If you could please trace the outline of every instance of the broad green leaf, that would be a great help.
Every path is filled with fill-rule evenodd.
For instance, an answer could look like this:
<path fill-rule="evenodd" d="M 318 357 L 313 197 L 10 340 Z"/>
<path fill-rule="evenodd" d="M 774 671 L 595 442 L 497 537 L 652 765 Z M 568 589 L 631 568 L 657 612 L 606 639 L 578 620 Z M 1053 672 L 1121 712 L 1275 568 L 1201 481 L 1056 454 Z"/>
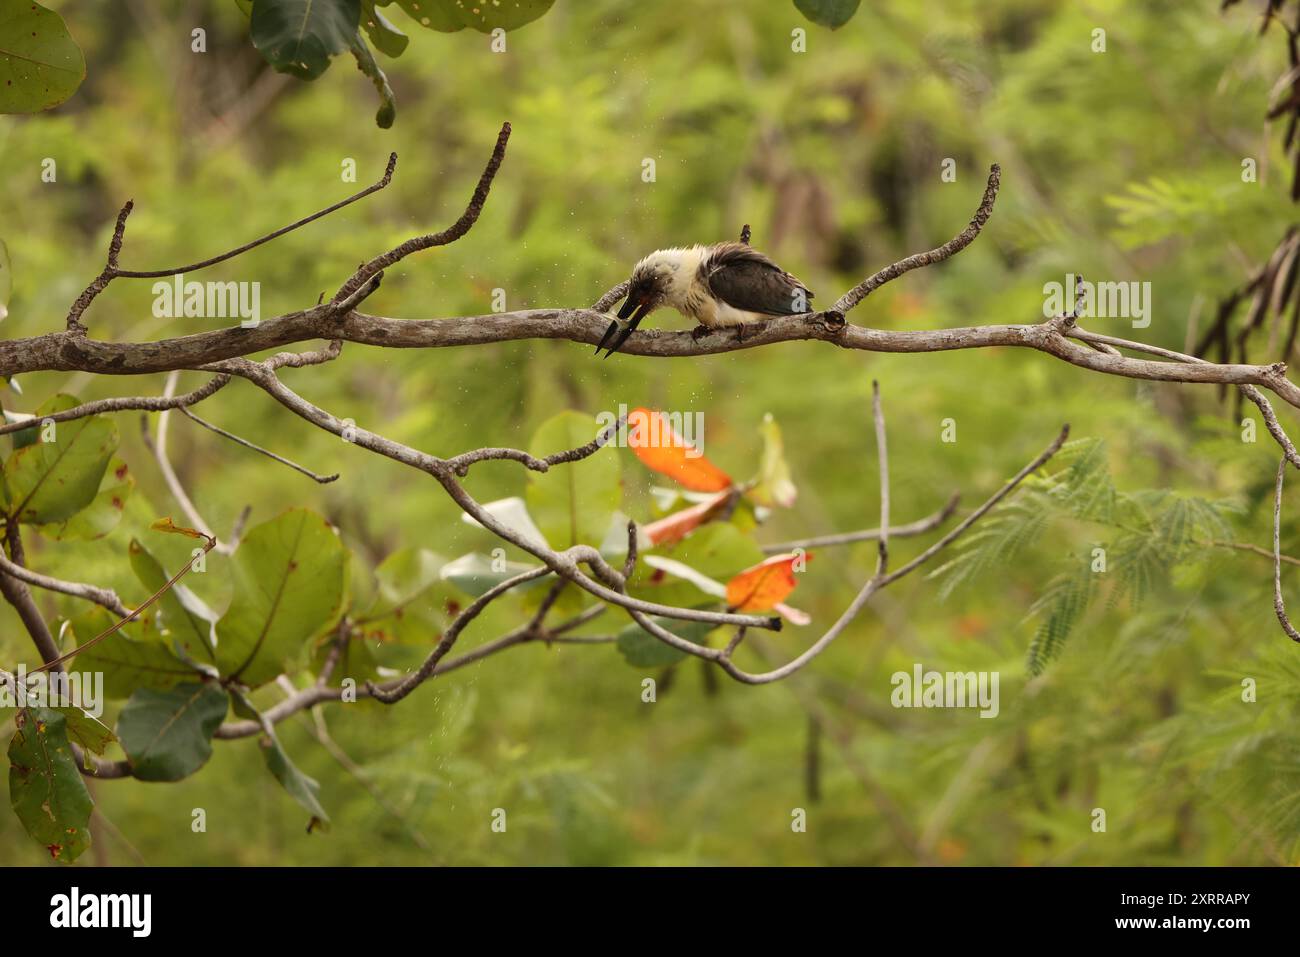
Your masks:
<path fill-rule="evenodd" d="M 614 448 L 604 447 L 582 460 L 553 466 L 545 473 L 530 472 L 526 498 L 529 512 L 548 542 L 558 550 L 578 544 L 600 545 L 613 516 L 621 504 L 621 477 L 619 456 Z M 567 410 L 545 422 L 533 437 L 529 450 L 534 456 L 541 457 L 589 444 L 602 430 L 594 417 Z"/>
<path fill-rule="evenodd" d="M 617 634 L 617 648 L 629 665 L 640 667 L 657 667 L 670 665 L 684 658 L 686 654 L 645 631 L 637 623 L 632 623 Z M 716 626 L 706 622 L 697 622 L 651 617 L 654 622 L 681 638 L 702 645 L 708 635 Z"/>
<path fill-rule="evenodd" d="M 134 776 L 144 781 L 178 781 L 197 771 L 212 754 L 211 738 L 227 713 L 228 701 L 225 691 L 216 683 L 182 684 L 165 692 L 146 687 L 138 690 L 124 706 L 117 722 L 117 734 L 131 764 Z"/>
<path fill-rule="evenodd" d="M 377 10 L 374 0 L 361 0 L 361 24 L 374 46 L 388 57 L 397 58 L 403 53 L 409 43 L 409 37 Z"/>
<path fill-rule="evenodd" d="M 161 595 L 159 600 L 164 624 L 172 640 L 192 659 L 214 663 L 216 659 L 211 637 L 212 625 L 217 618 L 208 607 L 179 581 Z M 138 579 L 151 596 L 162 588 L 171 578 L 162 565 L 138 540 L 132 539 L 129 548 L 130 563 Z"/>
<path fill-rule="evenodd" d="M 415 547 L 405 547 L 391 553 L 375 568 L 375 578 L 378 586 L 376 597 L 366 613 L 367 617 L 382 617 L 400 608 L 440 581 L 440 571 L 446 563 L 442 557 L 425 548 Z"/>
<path fill-rule="evenodd" d="M 268 769 L 284 788 L 312 817 L 308 825 L 309 832 L 319 827 L 328 828 L 329 818 L 318 798 L 320 785 L 316 780 L 305 774 L 294 765 L 272 729 L 268 727 L 259 739 L 259 746 Z"/>
<path fill-rule="evenodd" d="M 853 17 L 860 4 L 860 0 L 794 0 L 795 5 L 806 18 L 819 25 L 828 27 L 833 30 L 841 27 Z"/>
<path fill-rule="evenodd" d="M 441 577 L 472 597 L 479 597 L 491 588 L 537 565 L 533 563 L 522 563 L 495 558 L 481 553 L 469 553 L 447 564 L 441 571 Z M 545 582 L 547 578 L 539 578 L 520 585 L 517 590 L 521 591 Z"/>
<path fill-rule="evenodd" d="M 246 695 L 236 689 L 231 691 L 230 696 L 232 710 L 240 717 L 255 721 L 262 725 L 263 730 L 258 743 L 267 767 L 290 795 L 313 816 L 307 828 L 309 833 L 318 826 L 327 828 L 329 819 L 318 799 L 319 783 L 302 772 L 291 762 L 272 726 L 268 724 Z"/>
<path fill-rule="evenodd" d="M 89 540 L 101 538 L 114 530 L 120 522 L 127 502 L 135 488 L 135 481 L 124 461 L 115 455 L 110 461 L 100 485 L 100 489 L 90 504 L 64 521 L 37 526 L 37 530 L 44 536 L 56 540 L 66 540 L 70 539 Z"/>
<path fill-rule="evenodd" d="M 540 548 L 549 548 L 549 544 L 529 512 L 526 501 L 516 496 L 480 504 L 481 509 L 502 525 L 514 531 L 526 541 Z M 477 527 L 483 527 L 477 519 L 468 513 L 462 513 L 462 521 Z"/>
<path fill-rule="evenodd" d="M 28 0 L 0 0 L 0 113 L 33 113 L 52 108 L 67 100 L 80 86 L 87 73 L 82 52 L 70 35 L 61 17 L 56 13 Z"/>
<path fill-rule="evenodd" d="M 338 688 L 347 677 L 360 686 L 367 680 L 375 680 L 407 672 L 419 667 L 426 657 L 430 648 L 442 632 L 431 623 L 417 629 L 413 626 L 408 628 L 409 634 L 398 638 L 368 624 L 359 624 L 362 634 L 352 636 L 345 645 L 329 680 L 329 686 Z M 316 645 L 311 658 L 311 671 L 318 676 L 333 645 L 333 636 L 326 636 Z"/>
<path fill-rule="evenodd" d="M 195 670 L 173 655 L 163 644 L 130 639 L 119 633 L 77 656 L 76 660 L 80 668 L 96 670 L 103 672 L 105 694 L 112 699 L 128 698 L 141 687 L 164 689 L 197 677 Z"/>
<path fill-rule="evenodd" d="M 378 618 L 366 618 L 358 623 L 363 639 L 381 642 L 397 642 L 409 644 L 428 645 L 437 641 L 449 620 L 466 604 L 460 591 L 447 581 L 389 615 Z"/>
<path fill-rule="evenodd" d="M 359 31 L 352 41 L 351 50 L 361 72 L 370 79 L 379 96 L 381 105 L 376 114 L 375 120 L 378 127 L 382 129 L 391 128 L 395 119 L 396 111 L 395 96 L 386 75 L 379 66 L 365 41 Z"/>
<path fill-rule="evenodd" d="M 644 558 L 658 556 L 679 563 L 710 579 L 724 583 L 737 573 L 762 561 L 764 556 L 756 543 L 730 523 L 712 523 L 702 527 L 680 543 L 667 549 L 656 549 Z M 660 568 L 654 568 L 643 559 L 634 575 L 630 590 L 636 597 L 682 607 L 692 606 L 705 598 L 716 598 L 708 589 L 699 587 L 682 577 Z"/>
<path fill-rule="evenodd" d="M 703 574 L 685 563 L 659 555 L 645 555 L 643 560 L 649 568 L 688 582 L 707 595 L 723 599 L 727 597 L 727 586 L 717 580 Z"/>
<path fill-rule="evenodd" d="M 15 720 L 16 730 L 8 749 L 10 764 L 9 783 L 11 806 L 30 836 L 45 847 L 54 860 L 65 863 L 75 860 L 90 844 L 89 821 L 93 803 L 76 763 L 68 738 L 66 716 L 58 711 L 44 708 L 28 708 L 19 712 Z"/>
<path fill-rule="evenodd" d="M 24 523 L 41 524 L 64 521 L 90 504 L 98 493 L 105 470 L 118 444 L 117 427 L 108 419 L 98 416 L 50 424 L 48 442 L 45 428 L 39 424 L 43 417 L 79 404 L 73 396 L 58 395 L 37 409 L 35 427 L 38 441 L 16 449 L 4 464 L 4 487 L 7 513 Z"/>
<path fill-rule="evenodd" d="M 347 590 L 345 596 L 345 602 L 350 614 L 357 615 L 362 614 L 375 603 L 378 593 L 378 585 L 373 571 L 368 562 L 356 549 L 348 548 L 349 566 L 347 577 Z"/>
<path fill-rule="evenodd" d="M 141 687 L 166 690 L 181 682 L 196 680 L 195 670 L 174 655 L 162 642 L 147 621 L 129 623 L 111 637 L 79 654 L 73 660 L 77 670 L 101 672 L 104 677 L 104 694 L 111 699 L 126 699 Z M 115 622 L 116 618 L 101 607 L 72 618 L 71 627 L 74 644 L 82 644 L 99 634 Z"/>
<path fill-rule="evenodd" d="M 374 602 L 358 621 L 365 638 L 382 641 L 392 640 L 425 644 L 435 640 L 463 602 L 455 586 L 442 580 L 440 572 L 445 563 L 441 557 L 424 548 L 404 548 L 390 554 L 376 569 L 377 593 Z"/>
<path fill-rule="evenodd" d="M 332 57 L 348 51 L 357 33 L 360 20 L 360 0 L 254 0 L 250 21 L 250 33 L 254 46 L 277 71 L 291 74 L 310 81 L 321 75 L 328 67 Z"/>
<path fill-rule="evenodd" d="M 62 714 L 66 721 L 66 731 L 68 739 L 82 747 L 85 751 L 103 755 L 109 744 L 117 740 L 113 732 L 97 718 L 76 705 L 65 705 L 49 709 Z"/>
<path fill-rule="evenodd" d="M 439 0 L 395 0 L 402 10 L 422 26 L 441 32 L 456 32 L 465 28 L 466 24 L 457 11 L 450 8 Z M 389 6 L 394 0 L 383 0 L 376 5 Z"/>
<path fill-rule="evenodd" d="M 362 650 L 351 655 L 354 672 L 360 669 L 365 661 L 371 662 L 378 677 L 389 678 L 416 670 L 424 661 L 430 648 L 441 636 L 441 631 L 430 628 L 419 633 L 421 641 L 417 643 L 414 639 L 373 641 L 363 640 L 352 642 L 363 646 Z"/>
<path fill-rule="evenodd" d="M 4 415 L 6 423 L 11 423 L 23 421 L 32 423 L 30 426 L 9 434 L 13 450 L 30 445 L 36 442 L 38 438 L 38 421 L 32 414 L 14 412 L 6 409 Z"/>
<path fill-rule="evenodd" d="M 757 483 L 749 493 L 752 500 L 759 505 L 770 507 L 774 506 L 791 507 L 797 498 L 797 489 L 792 480 L 786 459 L 780 429 L 771 415 L 767 413 L 759 430 L 763 439 L 763 453 Z"/>
<path fill-rule="evenodd" d="M 239 689 L 233 687 L 228 690 L 230 710 L 237 717 L 257 722 L 261 724 L 263 720 L 261 714 L 245 693 Z"/>
<path fill-rule="evenodd" d="M 465 2 L 465 0 L 395 0 L 405 12 L 423 26 L 441 32 L 456 32 L 469 27 L 483 33 L 499 28 L 509 31 L 522 26 L 540 17 L 550 9 L 556 0 L 486 0 L 480 3 Z M 393 0 L 378 4 L 387 7 Z"/>
<path fill-rule="evenodd" d="M 347 642 L 335 666 L 328 683 L 332 687 L 339 687 L 345 678 L 350 678 L 360 686 L 367 680 L 377 679 L 379 675 L 378 666 L 373 649 L 373 643 L 354 637 Z M 333 642 L 332 635 L 322 640 L 316 647 L 312 656 L 312 672 L 319 675 L 330 652 Z"/>
<path fill-rule="evenodd" d="M 322 517 L 303 509 L 292 509 L 248 532 L 233 557 L 233 594 L 230 607 L 218 622 L 217 664 L 223 674 L 254 688 L 280 675 L 307 640 L 331 624 L 337 616 L 345 589 L 347 552 L 334 530 Z"/>

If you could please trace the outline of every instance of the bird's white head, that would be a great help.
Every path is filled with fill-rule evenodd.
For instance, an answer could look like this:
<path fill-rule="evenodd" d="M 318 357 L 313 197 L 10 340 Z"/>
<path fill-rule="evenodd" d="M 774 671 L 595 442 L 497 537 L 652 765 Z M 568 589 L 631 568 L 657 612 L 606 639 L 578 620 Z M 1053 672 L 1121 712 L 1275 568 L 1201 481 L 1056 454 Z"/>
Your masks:
<path fill-rule="evenodd" d="M 634 267 L 623 304 L 596 352 L 614 336 L 621 323 L 623 330 L 614 340 L 609 355 L 616 351 L 640 322 L 644 316 L 665 305 L 681 310 L 704 256 L 704 248 L 696 246 L 683 249 L 675 248 L 658 250 L 643 258 Z"/>
<path fill-rule="evenodd" d="M 624 310 L 630 314 L 634 310 L 640 310 L 643 315 L 663 305 L 675 306 L 692 282 L 701 260 L 700 252 L 695 248 L 669 248 L 655 251 L 639 261 L 633 269 Z"/>

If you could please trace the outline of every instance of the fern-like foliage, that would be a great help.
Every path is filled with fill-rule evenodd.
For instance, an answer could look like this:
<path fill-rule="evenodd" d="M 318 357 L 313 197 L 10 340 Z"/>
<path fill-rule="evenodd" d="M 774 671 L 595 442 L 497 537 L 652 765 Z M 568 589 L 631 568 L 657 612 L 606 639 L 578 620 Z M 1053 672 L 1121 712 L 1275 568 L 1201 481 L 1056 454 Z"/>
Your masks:
<path fill-rule="evenodd" d="M 1074 573 L 1060 575 L 1050 583 L 1043 595 L 1031 607 L 1030 616 L 1038 618 L 1039 624 L 1029 647 L 1027 659 L 1028 670 L 1033 675 L 1041 674 L 1050 660 L 1054 658 L 1089 605 L 1096 582 L 1096 577 L 1087 564 L 1081 562 Z"/>
<path fill-rule="evenodd" d="M 1049 541 L 1068 528 L 1089 535 L 1102 532 L 1085 555 L 1065 548 L 1042 560 L 1058 572 L 1030 608 L 1027 620 L 1036 624 L 1028 649 L 1027 664 L 1030 674 L 1039 675 L 1061 651 L 1098 596 L 1104 595 L 1107 608 L 1124 601 L 1135 609 L 1156 592 L 1169 586 L 1172 573 L 1180 566 L 1207 560 L 1214 547 L 1232 542 L 1232 529 L 1226 517 L 1240 509 L 1232 502 L 1213 502 L 1163 489 L 1122 492 L 1116 488 L 1109 469 L 1105 442 L 1098 439 L 1079 439 L 1066 444 L 1053 462 L 1054 470 L 1028 479 L 1014 499 L 988 519 L 983 527 L 960 543 L 956 555 L 929 575 L 940 582 L 940 597 L 946 599 L 957 589 L 1034 552 L 1050 554 Z"/>
<path fill-rule="evenodd" d="M 1052 512 L 1031 493 L 1010 503 L 968 537 L 955 557 L 931 573 L 931 578 L 941 578 L 940 595 L 944 600 L 964 583 L 977 579 L 990 570 L 1006 566 L 1027 546 L 1040 538 L 1048 523 Z"/>

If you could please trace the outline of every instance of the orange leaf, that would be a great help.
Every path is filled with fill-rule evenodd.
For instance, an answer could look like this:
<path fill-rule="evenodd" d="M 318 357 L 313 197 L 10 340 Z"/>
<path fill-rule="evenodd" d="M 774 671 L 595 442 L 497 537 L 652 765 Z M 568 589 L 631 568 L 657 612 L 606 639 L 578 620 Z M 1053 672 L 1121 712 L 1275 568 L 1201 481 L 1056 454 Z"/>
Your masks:
<path fill-rule="evenodd" d="M 627 417 L 628 443 L 638 458 L 649 468 L 672 479 L 690 491 L 716 492 L 732 487 L 732 479 L 680 436 L 672 427 L 667 416 L 662 412 L 640 407 L 633 410 Z"/>
<path fill-rule="evenodd" d="M 642 530 L 654 545 L 671 544 L 679 541 L 700 525 L 710 520 L 723 509 L 730 497 L 729 489 L 695 505 L 676 511 L 654 522 L 642 526 Z"/>
<path fill-rule="evenodd" d="M 165 517 L 154 522 L 149 526 L 153 530 L 178 534 L 198 539 L 209 540 L 209 536 L 195 529 L 181 526 L 176 526 L 170 517 Z"/>
<path fill-rule="evenodd" d="M 727 601 L 729 606 L 737 610 L 748 611 L 770 610 L 782 602 L 792 592 L 796 585 L 795 564 L 812 560 L 812 555 L 808 553 L 790 553 L 774 556 L 738 574 L 727 583 Z"/>

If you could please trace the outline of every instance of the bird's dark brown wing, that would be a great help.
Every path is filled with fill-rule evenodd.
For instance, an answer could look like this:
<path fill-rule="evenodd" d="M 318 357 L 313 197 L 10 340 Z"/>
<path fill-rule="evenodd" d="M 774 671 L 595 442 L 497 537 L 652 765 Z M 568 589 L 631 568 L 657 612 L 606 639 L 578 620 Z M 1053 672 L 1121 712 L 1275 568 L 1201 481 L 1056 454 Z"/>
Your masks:
<path fill-rule="evenodd" d="M 716 246 L 702 265 L 702 273 L 709 288 L 715 297 L 737 309 L 770 315 L 785 315 L 810 311 L 813 293 L 796 278 L 782 269 L 766 256 L 746 245 L 734 242 Z"/>

